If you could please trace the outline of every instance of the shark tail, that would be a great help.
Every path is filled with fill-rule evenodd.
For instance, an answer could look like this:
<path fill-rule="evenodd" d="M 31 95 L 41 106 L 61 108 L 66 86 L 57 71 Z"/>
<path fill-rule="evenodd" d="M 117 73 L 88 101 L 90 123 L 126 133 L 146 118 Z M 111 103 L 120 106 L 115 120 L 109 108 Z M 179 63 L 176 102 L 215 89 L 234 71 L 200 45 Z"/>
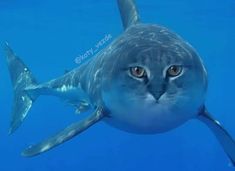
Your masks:
<path fill-rule="evenodd" d="M 9 134 L 10 134 L 14 133 L 24 120 L 26 118 L 27 114 L 32 106 L 33 102 L 35 101 L 38 96 L 39 95 L 31 95 L 27 94 L 26 88 L 28 88 L 32 86 L 35 86 L 37 83 L 28 67 L 24 64 L 20 58 L 15 55 L 15 54 L 8 44 L 7 42 L 5 45 L 6 58 L 8 67 L 9 70 L 12 83 L 14 92 L 14 99 L 12 111 L 12 116 L 10 125 Z"/>

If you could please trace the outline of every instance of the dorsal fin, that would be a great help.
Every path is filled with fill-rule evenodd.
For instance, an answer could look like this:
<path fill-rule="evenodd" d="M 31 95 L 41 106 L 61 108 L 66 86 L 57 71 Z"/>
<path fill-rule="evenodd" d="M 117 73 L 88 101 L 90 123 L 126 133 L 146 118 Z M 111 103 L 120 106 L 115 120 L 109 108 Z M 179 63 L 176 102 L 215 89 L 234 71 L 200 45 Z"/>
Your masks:
<path fill-rule="evenodd" d="M 118 5 L 120 13 L 121 16 L 124 29 L 126 29 L 130 26 L 136 24 L 140 21 L 139 14 L 134 0 L 117 0 Z"/>

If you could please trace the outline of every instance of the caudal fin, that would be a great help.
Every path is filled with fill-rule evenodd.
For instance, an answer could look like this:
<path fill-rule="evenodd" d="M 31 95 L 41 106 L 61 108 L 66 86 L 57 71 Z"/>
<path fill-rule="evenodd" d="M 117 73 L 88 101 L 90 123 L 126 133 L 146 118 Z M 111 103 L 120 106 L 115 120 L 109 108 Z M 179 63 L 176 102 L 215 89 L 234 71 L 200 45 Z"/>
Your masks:
<path fill-rule="evenodd" d="M 212 131 L 222 146 L 225 152 L 230 159 L 234 167 L 235 167 L 235 142 L 234 140 L 229 134 L 221 125 L 217 120 L 213 119 L 211 115 L 205 110 L 206 111 L 203 111 L 199 117 L 199 121 L 200 120 L 206 124 Z"/>
<path fill-rule="evenodd" d="M 15 55 L 15 54 L 8 44 L 7 42 L 5 45 L 6 58 L 11 79 L 13 87 L 14 93 L 14 99 L 12 112 L 12 116 L 9 133 L 13 133 L 22 123 L 27 115 L 33 103 L 36 99 L 38 97 L 31 97 L 26 93 L 25 89 L 30 86 L 36 85 L 36 81 L 33 76 L 31 72 L 26 65 L 22 62 L 20 58 Z"/>

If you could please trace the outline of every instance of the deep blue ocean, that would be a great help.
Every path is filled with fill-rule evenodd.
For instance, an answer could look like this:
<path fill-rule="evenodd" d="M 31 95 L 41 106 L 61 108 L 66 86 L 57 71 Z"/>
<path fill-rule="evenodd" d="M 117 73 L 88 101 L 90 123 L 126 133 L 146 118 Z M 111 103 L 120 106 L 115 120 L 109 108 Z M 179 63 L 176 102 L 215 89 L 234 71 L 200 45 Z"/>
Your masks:
<path fill-rule="evenodd" d="M 118 171 L 227 171 L 234 170 L 220 145 L 209 129 L 203 124 L 196 120 L 192 120 L 178 128 L 164 134 L 148 135 L 137 135 L 124 132 L 111 127 L 102 122 L 97 124 L 70 141 L 48 152 L 34 158 L 25 158 L 20 155 L 22 150 L 29 145 L 39 142 L 67 126 L 73 122 L 78 121 L 81 117 L 74 114 L 74 109 L 59 99 L 52 97 L 42 96 L 37 100 L 24 123 L 13 135 L 9 136 L 8 133 L 13 95 L 13 91 L 2 47 L 0 53 L 0 162 L 0 171 Z M 75 62 L 75 58 L 84 53 L 107 35 L 111 35 L 113 39 L 106 43 L 106 46 L 123 31 L 116 0 L 69 0 L 65 1 L 59 0 L 40 1 L 36 0 L 0 0 L 0 44 L 8 41 L 15 51 L 31 69 L 38 81 L 44 82 L 62 75 L 67 71 L 79 66 Z M 147 0 L 136 0 L 143 22 L 163 25 L 176 32 L 195 47 L 202 58 L 207 69 L 209 82 L 206 104 L 208 109 L 235 138 L 235 99 L 235 0 L 229 0 Z"/>

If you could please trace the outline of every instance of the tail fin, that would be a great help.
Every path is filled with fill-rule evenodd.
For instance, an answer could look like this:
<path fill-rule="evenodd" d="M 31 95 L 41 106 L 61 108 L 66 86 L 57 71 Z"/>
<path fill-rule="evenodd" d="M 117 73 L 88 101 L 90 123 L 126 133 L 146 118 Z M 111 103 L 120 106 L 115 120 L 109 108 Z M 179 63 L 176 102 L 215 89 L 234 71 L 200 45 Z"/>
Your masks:
<path fill-rule="evenodd" d="M 235 167 L 235 142 L 234 140 L 229 134 L 221 125 L 218 121 L 213 119 L 207 111 L 206 110 L 202 112 L 200 116 L 199 114 L 199 120 L 201 120 L 203 122 L 211 129 L 215 136 L 218 140 L 222 146 L 225 152 L 230 159 L 234 167 Z"/>
<path fill-rule="evenodd" d="M 31 107 L 33 102 L 35 101 L 37 97 L 31 97 L 26 93 L 25 89 L 28 87 L 36 84 L 36 81 L 33 76 L 31 72 L 28 68 L 21 60 L 21 59 L 16 56 L 13 51 L 8 44 L 7 42 L 5 45 L 6 58 L 9 70 L 12 83 L 14 92 L 14 100 L 12 112 L 12 116 L 9 134 L 13 133 L 22 123 L 27 115 Z"/>

